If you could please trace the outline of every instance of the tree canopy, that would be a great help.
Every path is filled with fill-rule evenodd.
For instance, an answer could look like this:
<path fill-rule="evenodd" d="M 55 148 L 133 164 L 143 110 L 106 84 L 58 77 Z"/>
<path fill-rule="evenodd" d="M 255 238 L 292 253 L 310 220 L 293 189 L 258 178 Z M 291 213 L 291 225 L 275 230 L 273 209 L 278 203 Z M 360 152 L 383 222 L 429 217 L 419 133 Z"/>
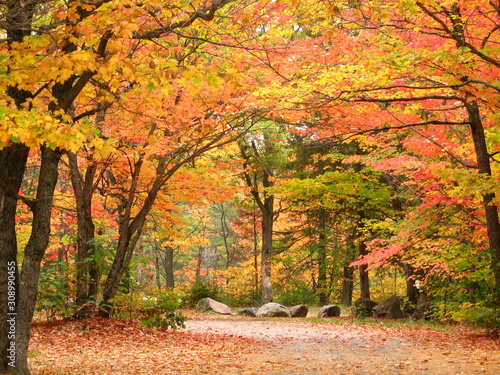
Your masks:
<path fill-rule="evenodd" d="M 500 304 L 499 137 L 498 121 L 500 52 L 499 43 L 500 3 L 455 0 L 277 1 L 230 0 L 182 1 L 25 1 L 0 1 L 0 301 L 1 317 L 14 316 L 15 338 L 9 338 L 10 323 L 2 317 L 0 328 L 3 373 L 29 374 L 27 355 L 31 323 L 36 309 L 67 313 L 68 301 L 74 301 L 81 315 L 95 311 L 109 317 L 132 290 L 154 294 L 167 287 L 194 297 L 205 291 L 246 304 L 276 300 L 289 302 L 338 300 L 350 305 L 353 297 L 382 297 L 391 272 L 401 283 L 393 293 L 406 294 L 408 312 L 422 292 L 433 299 L 436 317 L 483 307 L 497 317 Z M 15 369 L 6 357 L 15 341 Z M 423 282 L 424 289 L 415 288 L 416 279 Z"/>

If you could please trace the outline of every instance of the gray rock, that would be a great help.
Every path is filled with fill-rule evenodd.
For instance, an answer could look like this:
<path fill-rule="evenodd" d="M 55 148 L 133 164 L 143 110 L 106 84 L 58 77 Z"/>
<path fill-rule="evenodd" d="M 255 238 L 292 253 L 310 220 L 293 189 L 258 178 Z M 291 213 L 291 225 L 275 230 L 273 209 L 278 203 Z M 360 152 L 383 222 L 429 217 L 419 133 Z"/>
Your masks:
<path fill-rule="evenodd" d="M 290 310 L 286 307 L 277 303 L 270 302 L 260 307 L 256 315 L 258 317 L 291 317 Z"/>
<path fill-rule="evenodd" d="M 227 315 L 231 315 L 231 310 L 228 306 L 224 304 L 207 297 L 199 300 L 196 306 L 196 311 L 212 311 L 216 313 Z"/>
<path fill-rule="evenodd" d="M 306 305 L 302 304 L 301 305 L 297 305 L 290 308 L 290 311 L 291 317 L 307 317 L 308 312 L 308 308 Z"/>
<path fill-rule="evenodd" d="M 377 318 L 394 319 L 405 319 L 406 315 L 402 311 L 400 305 L 402 298 L 397 296 L 393 296 L 380 303 L 372 309 L 373 313 L 373 317 Z"/>
<path fill-rule="evenodd" d="M 322 307 L 318 313 L 318 317 L 320 318 L 329 317 L 339 317 L 341 312 L 339 307 L 335 305 L 327 305 Z"/>
<path fill-rule="evenodd" d="M 246 315 L 254 317 L 258 316 L 257 315 L 258 309 L 253 307 L 249 308 L 245 308 L 238 310 L 238 315 Z"/>

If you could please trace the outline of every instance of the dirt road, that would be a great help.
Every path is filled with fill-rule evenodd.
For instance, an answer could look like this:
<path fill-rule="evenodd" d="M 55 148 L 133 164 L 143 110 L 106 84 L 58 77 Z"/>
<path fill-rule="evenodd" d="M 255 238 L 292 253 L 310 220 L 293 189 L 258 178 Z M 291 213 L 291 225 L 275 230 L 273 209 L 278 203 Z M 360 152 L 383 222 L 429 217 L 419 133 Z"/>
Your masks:
<path fill-rule="evenodd" d="M 246 357 L 246 362 L 239 368 L 228 368 L 224 374 L 293 374 L 322 375 L 326 374 L 347 375 L 375 374 L 379 375 L 392 374 L 419 375 L 500 374 L 500 347 L 496 341 L 460 327 L 449 328 L 445 331 L 437 331 L 433 329 L 404 327 L 388 328 L 376 323 L 361 325 L 352 322 L 340 324 L 320 323 L 308 323 L 295 319 L 286 320 L 280 319 L 254 320 L 231 317 L 217 320 L 199 318 L 188 320 L 184 331 L 199 334 L 221 335 L 221 340 L 227 340 L 231 337 L 242 337 L 260 340 L 264 343 L 262 351 L 253 353 Z M 210 373 L 210 365 L 208 361 L 206 373 Z"/>

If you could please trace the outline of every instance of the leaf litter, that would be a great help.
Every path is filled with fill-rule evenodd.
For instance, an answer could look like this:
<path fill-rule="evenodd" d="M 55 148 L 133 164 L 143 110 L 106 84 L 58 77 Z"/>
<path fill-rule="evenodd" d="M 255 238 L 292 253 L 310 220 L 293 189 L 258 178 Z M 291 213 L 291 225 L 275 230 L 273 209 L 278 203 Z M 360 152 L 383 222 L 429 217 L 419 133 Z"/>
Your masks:
<path fill-rule="evenodd" d="M 30 364 L 33 374 L 45 375 L 108 374 L 118 375 L 167 374 L 240 374 L 244 375 L 261 374 L 348 375 L 377 374 L 432 375 L 487 374 L 496 375 L 500 373 L 500 344 L 480 331 L 457 326 L 442 331 L 426 327 L 388 326 L 369 324 L 360 325 L 350 321 L 333 324 L 327 321 L 313 323 L 306 320 L 288 319 L 259 319 L 236 316 L 218 316 L 211 314 L 190 315 L 185 328 L 175 331 L 143 327 L 137 322 L 126 322 L 109 319 L 96 319 L 84 321 L 60 321 L 52 323 L 38 323 L 34 325 L 30 347 Z"/>

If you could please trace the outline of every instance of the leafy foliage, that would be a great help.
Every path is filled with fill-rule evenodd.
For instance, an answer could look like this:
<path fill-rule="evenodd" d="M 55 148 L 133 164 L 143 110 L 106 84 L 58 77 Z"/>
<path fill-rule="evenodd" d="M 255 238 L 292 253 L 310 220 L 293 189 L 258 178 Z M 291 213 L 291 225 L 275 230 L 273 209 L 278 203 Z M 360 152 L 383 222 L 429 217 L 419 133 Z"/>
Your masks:
<path fill-rule="evenodd" d="M 45 313 L 47 319 L 51 320 L 56 318 L 69 316 L 75 312 L 75 307 L 73 298 L 73 292 L 69 280 L 68 273 L 68 266 L 66 262 L 49 261 L 45 263 L 41 270 L 39 281 L 39 289 L 36 310 Z"/>
<path fill-rule="evenodd" d="M 186 303 L 190 306 L 195 306 L 200 299 L 209 297 L 215 300 L 220 300 L 222 296 L 222 291 L 218 284 L 212 280 L 208 279 L 208 280 L 201 277 L 198 277 L 191 285 L 186 294 Z"/>
<path fill-rule="evenodd" d="M 113 301 L 114 314 L 117 318 L 128 319 L 139 319 L 145 325 L 151 327 L 170 328 L 175 330 L 182 327 L 185 327 L 184 323 L 186 319 L 184 315 L 178 310 L 182 302 L 183 295 L 174 291 L 169 291 L 151 290 L 147 292 L 131 292 L 127 294 L 118 294 Z"/>

